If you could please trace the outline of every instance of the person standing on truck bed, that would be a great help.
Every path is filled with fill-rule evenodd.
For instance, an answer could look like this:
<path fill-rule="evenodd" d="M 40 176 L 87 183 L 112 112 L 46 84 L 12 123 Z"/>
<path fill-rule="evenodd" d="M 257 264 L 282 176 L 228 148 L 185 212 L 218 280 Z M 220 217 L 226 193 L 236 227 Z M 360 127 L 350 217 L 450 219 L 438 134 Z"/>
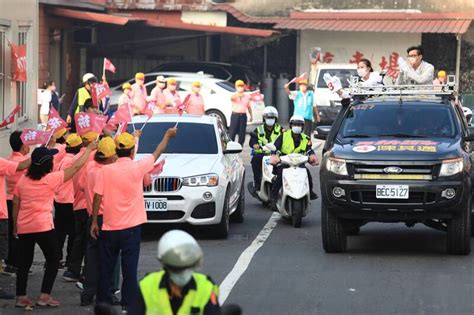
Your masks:
<path fill-rule="evenodd" d="M 398 79 L 397 77 L 396 85 L 433 85 L 434 70 L 434 66 L 427 62 L 423 61 L 423 57 L 424 51 L 422 46 L 412 46 L 407 49 L 408 57 L 407 55 L 408 63 L 402 58 L 399 58 L 399 63 L 400 73 Z"/>

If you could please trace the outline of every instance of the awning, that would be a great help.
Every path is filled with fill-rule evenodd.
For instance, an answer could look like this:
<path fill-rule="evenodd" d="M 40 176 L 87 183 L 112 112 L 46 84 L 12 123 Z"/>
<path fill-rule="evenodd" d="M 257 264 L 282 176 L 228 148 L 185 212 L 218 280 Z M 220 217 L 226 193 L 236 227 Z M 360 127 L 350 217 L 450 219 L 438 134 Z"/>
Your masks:
<path fill-rule="evenodd" d="M 118 16 L 107 14 L 91 12 L 59 8 L 53 8 L 50 12 L 55 15 L 65 17 L 76 19 L 96 22 L 101 23 L 111 24 L 118 25 L 125 25 L 131 21 L 136 21 L 136 19 L 131 19 L 127 17 Z"/>
<path fill-rule="evenodd" d="M 389 12 L 292 12 L 289 17 L 275 25 L 274 28 L 279 29 L 312 30 L 337 31 L 376 32 L 419 33 L 445 33 L 464 34 L 468 29 L 472 20 L 474 19 L 474 12 L 470 13 L 421 13 L 417 12 L 413 13 Z"/>

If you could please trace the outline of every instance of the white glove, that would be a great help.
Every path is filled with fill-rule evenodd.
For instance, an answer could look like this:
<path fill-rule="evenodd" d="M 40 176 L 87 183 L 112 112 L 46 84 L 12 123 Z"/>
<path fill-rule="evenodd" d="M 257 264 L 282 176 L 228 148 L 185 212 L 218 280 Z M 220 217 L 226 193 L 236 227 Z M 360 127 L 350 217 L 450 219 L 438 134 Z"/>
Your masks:
<path fill-rule="evenodd" d="M 400 56 L 398 60 L 398 64 L 399 66 L 400 72 L 408 72 L 409 68 L 409 67 L 405 60 L 401 57 Z"/>

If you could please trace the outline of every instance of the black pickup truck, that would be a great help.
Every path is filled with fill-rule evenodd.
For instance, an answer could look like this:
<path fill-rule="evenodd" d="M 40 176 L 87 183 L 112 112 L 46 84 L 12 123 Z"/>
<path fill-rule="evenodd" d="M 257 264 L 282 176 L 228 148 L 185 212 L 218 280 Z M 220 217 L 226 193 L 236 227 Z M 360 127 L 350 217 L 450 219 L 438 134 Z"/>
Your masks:
<path fill-rule="evenodd" d="M 345 252 L 347 235 L 358 233 L 361 226 L 369 222 L 404 222 L 408 226 L 421 223 L 447 232 L 447 253 L 465 255 L 470 253 L 472 176 L 470 141 L 474 141 L 474 130 L 467 124 L 460 105 L 451 96 L 403 96 L 384 96 L 359 99 L 342 108 L 332 127 L 317 127 L 315 137 L 326 140 L 323 152 L 320 174 L 322 202 L 321 208 L 323 248 L 328 253 Z"/>

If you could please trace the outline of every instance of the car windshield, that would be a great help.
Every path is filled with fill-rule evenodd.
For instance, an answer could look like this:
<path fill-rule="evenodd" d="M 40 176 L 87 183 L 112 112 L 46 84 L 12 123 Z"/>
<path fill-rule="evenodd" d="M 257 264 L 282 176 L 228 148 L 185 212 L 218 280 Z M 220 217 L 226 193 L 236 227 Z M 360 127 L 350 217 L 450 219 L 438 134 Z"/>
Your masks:
<path fill-rule="evenodd" d="M 324 74 L 328 73 L 332 76 L 337 76 L 340 80 L 342 84 L 343 88 L 347 88 L 349 85 L 349 81 L 351 76 L 357 76 L 357 70 L 355 69 L 321 69 L 319 74 L 317 87 L 320 88 L 327 88 L 327 85 L 323 78 Z"/>
<path fill-rule="evenodd" d="M 221 82 L 216 82 L 216 86 L 217 85 L 230 92 L 235 92 L 236 90 L 234 84 L 228 81 L 219 81 Z"/>
<path fill-rule="evenodd" d="M 218 147 L 214 125 L 209 124 L 193 123 L 180 122 L 178 125 L 178 131 L 176 137 L 170 141 L 166 149 L 165 153 L 180 154 L 218 154 Z M 144 128 L 139 144 L 138 153 L 152 153 L 156 148 L 168 128 L 174 127 L 175 122 L 159 122 L 155 123 L 148 123 Z M 137 130 L 142 127 L 142 123 L 135 123 L 135 127 Z M 130 123 L 128 127 L 128 132 L 133 132 L 133 128 Z"/>
<path fill-rule="evenodd" d="M 453 112 L 450 107 L 442 104 L 377 104 L 373 104 L 365 104 L 353 106 L 349 111 L 342 124 L 339 133 L 339 138 L 354 138 L 377 137 L 424 138 L 442 137 L 445 138 L 454 138 L 459 133 Z"/>

